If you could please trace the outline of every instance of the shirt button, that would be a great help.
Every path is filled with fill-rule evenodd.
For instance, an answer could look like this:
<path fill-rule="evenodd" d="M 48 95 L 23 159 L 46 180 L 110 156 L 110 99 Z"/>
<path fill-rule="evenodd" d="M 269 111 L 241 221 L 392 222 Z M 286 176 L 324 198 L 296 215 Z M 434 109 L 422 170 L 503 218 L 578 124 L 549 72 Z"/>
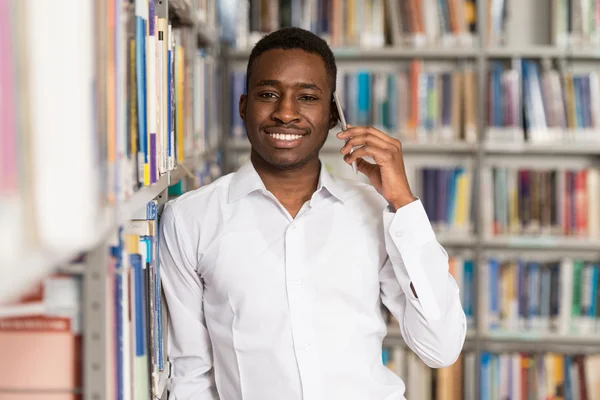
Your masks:
<path fill-rule="evenodd" d="M 294 224 L 293 223 L 290 227 L 291 230 L 295 230 L 296 229 L 296 225 Z"/>
<path fill-rule="evenodd" d="M 308 344 L 306 344 L 303 346 L 304 350 L 309 350 L 310 349 L 310 345 Z"/>
<path fill-rule="evenodd" d="M 404 234 L 403 233 L 402 231 L 396 231 L 396 234 L 395 232 L 396 237 L 400 237 Z"/>
<path fill-rule="evenodd" d="M 301 284 L 301 280 L 298 279 L 293 282 L 297 285 L 300 285 Z"/>

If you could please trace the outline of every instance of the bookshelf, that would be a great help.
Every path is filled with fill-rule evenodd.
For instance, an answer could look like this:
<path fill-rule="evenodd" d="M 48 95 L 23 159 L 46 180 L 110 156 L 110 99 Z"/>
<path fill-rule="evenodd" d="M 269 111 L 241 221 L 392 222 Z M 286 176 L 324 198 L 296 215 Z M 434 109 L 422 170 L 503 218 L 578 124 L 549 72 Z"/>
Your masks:
<path fill-rule="evenodd" d="M 600 258 L 600 237 L 595 233 L 591 235 L 551 235 L 546 233 L 492 234 L 496 211 L 485 196 L 491 193 L 494 200 L 493 177 L 498 166 L 521 170 L 577 170 L 581 168 L 597 168 L 600 161 L 600 132 L 594 115 L 592 130 L 597 137 L 585 141 L 573 130 L 553 141 L 523 140 L 523 121 L 530 124 L 528 134 L 533 140 L 535 113 L 522 104 L 524 82 L 524 61 L 533 61 L 543 72 L 557 70 L 563 88 L 565 76 L 598 72 L 600 65 L 596 41 L 600 26 L 595 18 L 588 27 L 584 22 L 598 6 L 590 4 L 591 9 L 564 11 L 569 6 L 580 2 L 496 0 L 476 1 L 476 17 L 468 30 L 459 26 L 455 32 L 458 39 L 439 36 L 436 44 L 406 28 L 406 17 L 401 18 L 400 29 L 393 26 L 398 10 L 412 16 L 403 6 L 417 3 L 410 0 L 373 1 L 361 18 L 346 9 L 340 12 L 331 8 L 314 10 L 304 2 L 291 1 L 291 12 L 281 4 L 267 6 L 262 1 L 254 1 L 244 2 L 243 14 L 248 16 L 238 32 L 238 43 L 228 53 L 229 74 L 233 74 L 229 92 L 236 100 L 240 93 L 239 84 L 250 53 L 251 45 L 275 26 L 282 26 L 282 21 L 296 21 L 295 25 L 311 30 L 326 39 L 331 45 L 340 71 L 370 70 L 402 73 L 414 59 L 441 71 L 449 65 L 455 68 L 470 66 L 475 74 L 476 99 L 475 110 L 476 141 L 421 142 L 408 139 L 403 130 L 386 130 L 402 140 L 407 169 L 416 169 L 429 163 L 447 167 L 457 163 L 470 163 L 472 174 L 473 233 L 467 236 L 440 231 L 437 238 L 451 254 L 461 255 L 474 261 L 472 296 L 475 324 L 468 332 L 464 355 L 474 363 L 468 370 L 475 377 L 464 380 L 465 399 L 483 399 L 479 359 L 488 352 L 556 352 L 590 354 L 600 354 L 600 341 L 593 335 L 559 334 L 533 330 L 509 332 L 487 329 L 482 323 L 486 312 L 485 280 L 489 257 L 503 256 L 559 260 L 563 257 L 580 258 L 596 263 Z M 519 71 L 509 96 L 518 99 L 516 131 L 508 124 L 498 133 L 489 128 L 490 69 L 496 65 Z M 230 172 L 248 155 L 249 146 L 244 134 L 234 122 L 224 126 L 225 135 L 226 165 Z M 326 163 L 339 154 L 339 143 L 328 140 L 321 153 Z M 402 346 L 402 338 L 397 328 L 390 327 L 383 346 Z M 363 43 L 348 22 L 348 15 L 361 19 L 367 37 Z M 428 11 L 424 9 L 425 35 L 440 33 L 428 17 Z M 437 3 L 422 0 L 421 5 L 439 11 L 439 4 L 460 4 L 452 0 Z M 330 161 L 339 175 L 350 178 L 343 164 Z M 346 118 L 355 125 L 352 114 L 353 105 L 346 102 Z M 552 133 L 554 115 L 546 111 L 548 132 Z M 369 18 L 382 22 L 380 30 L 374 29 Z M 594 220 L 596 211 L 587 208 L 584 214 Z M 461 35 L 468 31 L 473 35 L 461 44 Z M 294 6 L 300 2 L 310 17 Z M 427 398 L 409 391 L 407 395 Z M 230 117 L 235 121 L 236 107 Z M 569 26 L 564 20 L 574 18 Z M 531 121 L 524 121 L 526 111 Z M 404 369 L 409 386 L 409 373 Z M 495 135 L 503 140 L 491 140 Z M 417 178 L 415 188 L 421 186 Z M 382 18 L 380 6 L 385 10 Z"/>
<path fill-rule="evenodd" d="M 166 399 L 170 370 L 166 352 L 168 313 L 162 299 L 156 258 L 158 213 L 172 195 L 200 187 L 221 175 L 223 114 L 218 94 L 222 90 L 218 72 L 222 59 L 223 30 L 220 25 L 221 4 L 197 0 L 67 0 L 56 4 L 9 0 L 0 4 L 0 75 L 0 160 L 0 212 L 3 222 L 0 235 L 0 353 L 5 365 L 0 370 L 0 398 L 114 399 L 131 398 Z M 46 34 L 50 29 L 65 39 L 57 42 Z"/>

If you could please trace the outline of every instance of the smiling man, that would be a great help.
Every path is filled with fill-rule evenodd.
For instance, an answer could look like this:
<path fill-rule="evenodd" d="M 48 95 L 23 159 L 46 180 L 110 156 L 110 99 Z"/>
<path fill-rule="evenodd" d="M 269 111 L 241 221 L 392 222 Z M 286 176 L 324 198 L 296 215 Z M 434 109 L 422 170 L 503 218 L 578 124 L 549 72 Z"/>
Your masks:
<path fill-rule="evenodd" d="M 445 367 L 455 362 L 464 346 L 466 323 L 457 285 L 448 271 L 448 257 L 435 235 L 420 200 L 413 196 L 406 177 L 400 142 L 371 127 L 352 127 L 340 134 L 340 155 L 349 165 L 356 160 L 359 172 L 367 175 L 372 185 L 332 178 L 319 160 L 319 151 L 338 119 L 333 99 L 337 71 L 333 54 L 325 42 L 313 34 L 295 27 L 274 32 L 261 40 L 252 51 L 247 68 L 247 94 L 240 98 L 239 109 L 252 147 L 250 160 L 234 173 L 167 203 L 162 215 L 160 253 L 164 289 L 170 315 L 169 357 L 174 366 L 170 399 L 187 400 L 221 399 L 226 400 L 404 400 L 405 386 L 402 379 L 386 368 L 382 361 L 382 340 L 387 331 L 380 308 L 384 304 L 400 323 L 400 331 L 408 346 L 430 367 Z"/>

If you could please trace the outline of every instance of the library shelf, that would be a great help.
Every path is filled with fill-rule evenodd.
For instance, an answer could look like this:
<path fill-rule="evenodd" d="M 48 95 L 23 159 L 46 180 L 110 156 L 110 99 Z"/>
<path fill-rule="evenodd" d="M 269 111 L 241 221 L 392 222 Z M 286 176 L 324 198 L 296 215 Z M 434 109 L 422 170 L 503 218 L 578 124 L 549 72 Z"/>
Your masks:
<path fill-rule="evenodd" d="M 541 58 L 552 58 L 582 60 L 593 60 L 600 59 L 600 53 L 597 49 L 587 48 L 570 48 L 566 47 L 562 48 L 557 46 L 538 46 L 520 47 L 512 46 L 510 47 L 489 47 L 484 49 L 484 53 L 487 58 L 507 59 L 516 58 L 530 58 L 534 59 Z"/>
<path fill-rule="evenodd" d="M 183 167 L 178 167 L 164 175 L 153 185 L 141 188 L 121 204 L 109 206 L 101 212 L 101 225 L 96 227 L 96 233 L 91 241 L 83 248 L 74 249 L 59 253 L 49 252 L 44 249 L 32 248 L 23 249 L 22 253 L 13 253 L 8 259 L 0 260 L 0 276 L 9 276 L 9 274 L 2 274 L 2 271 L 13 271 L 17 269 L 27 270 L 26 278 L 20 278 L 19 285 L 11 285 L 10 282 L 5 282 L 1 285 L 2 289 L 0 297 L 0 303 L 9 302 L 21 293 L 23 287 L 31 285 L 48 275 L 49 271 L 60 268 L 65 264 L 77 259 L 79 255 L 97 247 L 108 238 L 110 234 L 127 221 L 133 218 L 135 214 L 146 207 L 147 203 L 156 198 L 171 185 L 177 183 L 187 173 Z M 77 268 L 81 270 L 81 263 Z"/>
<path fill-rule="evenodd" d="M 598 353 L 600 350 L 600 341 L 596 335 L 580 336 L 553 334 L 547 334 L 513 333 L 509 334 L 505 333 L 484 332 L 479 334 L 478 339 L 482 351 L 501 352 L 507 351 L 516 352 L 541 353 L 552 352 L 570 354 L 575 354 Z"/>
<path fill-rule="evenodd" d="M 568 143 L 547 144 L 539 143 L 502 144 L 498 143 L 488 143 L 484 143 L 484 151 L 489 154 L 509 154 L 524 155 L 531 154 L 551 156 L 574 155 L 584 155 L 595 156 L 600 155 L 600 144 Z"/>
<path fill-rule="evenodd" d="M 600 250 L 600 240 L 596 239 L 591 239 L 576 237 L 531 236 L 500 236 L 498 237 L 488 237 L 483 240 L 483 247 L 487 248 L 522 249 L 548 249 L 559 250 L 596 251 Z"/>
<path fill-rule="evenodd" d="M 436 237 L 438 241 L 442 246 L 455 247 L 465 247 L 470 248 L 474 246 L 477 242 L 477 238 L 471 235 L 467 235 L 463 233 L 443 232 L 437 232 Z"/>
<path fill-rule="evenodd" d="M 409 47 L 390 46 L 378 48 L 332 48 L 336 61 L 376 60 L 395 60 L 424 59 L 473 59 L 477 57 L 478 53 L 476 48 L 454 48 L 450 47 L 446 48 L 432 47 Z M 229 54 L 230 58 L 234 60 L 244 60 L 248 58 L 250 54 L 250 49 L 242 48 L 244 49 L 232 49 Z"/>
<path fill-rule="evenodd" d="M 492 331 L 481 332 L 480 337 L 481 340 L 498 342 L 504 342 L 508 343 L 513 342 L 525 342 L 529 343 L 534 342 L 542 342 L 548 344 L 552 344 L 594 346 L 600 346 L 600 336 L 596 335 L 591 332 L 587 335 L 580 334 L 580 335 L 528 331 L 516 331 L 512 332 L 504 331 Z"/>

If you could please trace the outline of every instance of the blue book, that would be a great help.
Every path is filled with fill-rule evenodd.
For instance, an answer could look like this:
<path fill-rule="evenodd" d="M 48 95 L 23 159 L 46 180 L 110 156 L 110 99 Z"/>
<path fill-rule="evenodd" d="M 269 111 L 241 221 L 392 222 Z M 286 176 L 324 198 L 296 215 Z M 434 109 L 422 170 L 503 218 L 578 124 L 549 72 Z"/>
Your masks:
<path fill-rule="evenodd" d="M 140 173 L 138 177 L 143 186 L 147 185 L 147 181 L 145 177 L 144 171 L 147 167 L 148 161 L 147 125 L 146 83 L 146 56 L 145 52 L 146 42 L 145 38 L 146 30 L 146 22 L 139 14 L 136 18 L 136 68 L 137 90 L 138 138 L 138 162 Z"/>
<path fill-rule="evenodd" d="M 370 73 L 365 71 L 358 72 L 358 92 L 357 90 L 358 98 L 357 123 L 359 125 L 369 125 L 370 120 L 371 92 L 371 80 Z"/>
<path fill-rule="evenodd" d="M 142 256 L 139 254 L 130 254 L 130 263 L 133 270 L 135 293 L 134 299 L 135 315 L 135 319 L 134 323 L 135 327 L 135 356 L 140 357 L 146 355 L 146 339 L 145 335 L 146 317 L 145 307 L 146 301 L 144 294 L 144 268 L 142 264 Z"/>
<path fill-rule="evenodd" d="M 120 246 L 110 246 L 110 256 L 115 259 L 115 296 L 114 300 L 115 304 L 115 324 L 116 328 L 115 332 L 116 370 L 117 394 L 117 400 L 124 400 L 124 349 L 123 326 L 122 322 L 124 314 L 123 301 L 123 280 L 122 278 L 123 266 Z"/>
<path fill-rule="evenodd" d="M 462 302 L 465 314 L 468 319 L 473 318 L 473 299 L 474 277 L 474 260 L 465 260 L 463 266 L 464 270 L 463 277 L 464 281 L 463 285 Z"/>

